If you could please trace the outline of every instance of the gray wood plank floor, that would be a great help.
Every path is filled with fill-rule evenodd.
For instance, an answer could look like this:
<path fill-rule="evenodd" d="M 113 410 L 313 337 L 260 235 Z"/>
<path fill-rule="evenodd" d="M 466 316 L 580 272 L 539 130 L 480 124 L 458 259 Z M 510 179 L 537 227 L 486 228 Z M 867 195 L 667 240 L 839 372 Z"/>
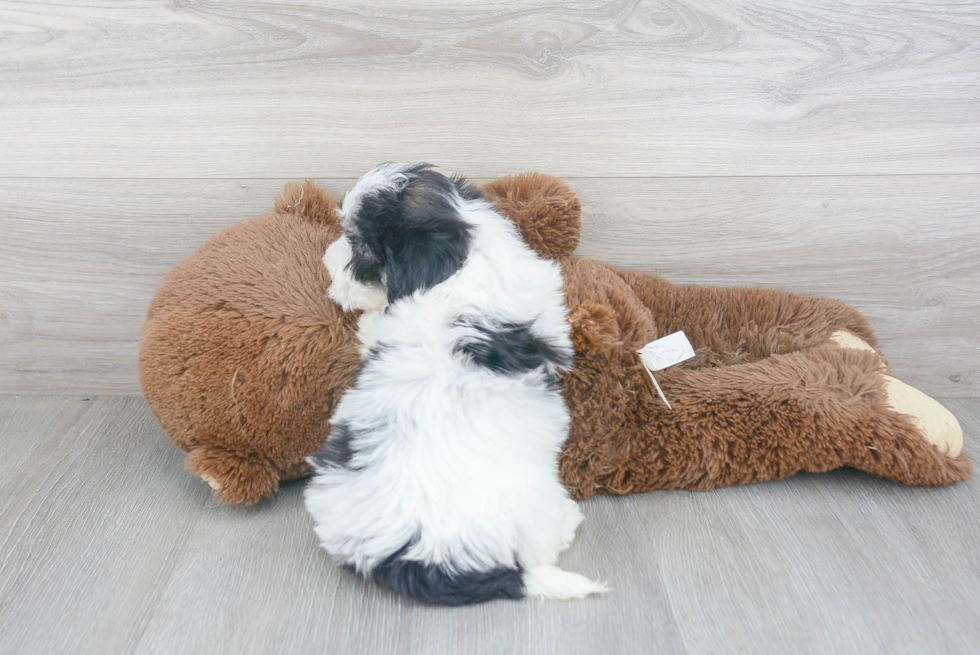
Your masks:
<path fill-rule="evenodd" d="M 182 456 L 164 436 L 142 400 L 134 397 L 0 397 L 0 587 L 0 653 L 621 653 L 976 653 L 980 645 L 980 477 L 943 489 L 907 488 L 850 471 L 796 476 L 787 480 L 698 493 L 672 491 L 618 498 L 595 498 L 583 504 L 587 519 L 562 563 L 571 569 L 609 580 L 613 590 L 608 596 L 577 602 L 501 602 L 465 609 L 431 609 L 402 601 L 335 567 L 317 547 L 301 501 L 302 483 L 288 484 L 276 499 L 250 509 L 217 505 L 205 486 L 182 469 Z M 963 422 L 968 450 L 980 449 L 980 399 L 943 400 Z"/>

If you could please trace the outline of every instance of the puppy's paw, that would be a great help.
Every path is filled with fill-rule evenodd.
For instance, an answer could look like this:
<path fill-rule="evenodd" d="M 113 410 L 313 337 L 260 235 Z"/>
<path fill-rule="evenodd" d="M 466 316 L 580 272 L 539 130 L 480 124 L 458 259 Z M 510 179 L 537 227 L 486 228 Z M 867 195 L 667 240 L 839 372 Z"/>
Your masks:
<path fill-rule="evenodd" d="M 585 518 L 580 509 L 575 501 L 569 501 L 562 527 L 561 539 L 559 548 L 562 552 L 571 546 L 575 538 L 575 534 L 578 527 Z"/>
<path fill-rule="evenodd" d="M 579 574 L 565 571 L 556 566 L 537 566 L 529 569 L 523 575 L 527 596 L 543 599 L 551 599 L 566 600 L 583 598 L 589 595 L 609 593 L 610 589 L 604 582 L 595 582 Z"/>

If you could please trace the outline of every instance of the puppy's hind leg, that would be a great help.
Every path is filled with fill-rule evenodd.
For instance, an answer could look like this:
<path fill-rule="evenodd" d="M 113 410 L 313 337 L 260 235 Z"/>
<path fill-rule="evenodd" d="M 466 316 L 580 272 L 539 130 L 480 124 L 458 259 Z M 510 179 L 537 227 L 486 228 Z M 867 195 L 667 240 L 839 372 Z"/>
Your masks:
<path fill-rule="evenodd" d="M 523 580 L 528 597 L 536 597 L 542 599 L 556 599 L 563 600 L 578 599 L 594 594 L 606 593 L 610 590 L 604 582 L 595 582 L 579 574 L 565 571 L 553 565 L 543 565 L 529 568 L 523 573 Z"/>

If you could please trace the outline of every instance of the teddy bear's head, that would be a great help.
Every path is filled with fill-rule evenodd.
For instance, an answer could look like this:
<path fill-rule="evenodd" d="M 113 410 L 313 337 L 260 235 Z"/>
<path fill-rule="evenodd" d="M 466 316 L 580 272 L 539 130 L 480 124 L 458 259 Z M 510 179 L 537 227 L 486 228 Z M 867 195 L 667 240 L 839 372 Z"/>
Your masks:
<path fill-rule="evenodd" d="M 310 472 L 304 458 L 322 445 L 334 406 L 352 380 L 359 363 L 356 338 L 356 316 L 342 311 L 326 294 L 331 281 L 322 260 L 326 248 L 341 235 L 336 200 L 311 181 L 287 184 L 270 214 L 239 223 L 216 235 L 169 272 L 152 300 L 141 335 L 139 359 L 140 379 L 144 396 L 168 437 L 187 454 L 187 469 L 210 483 L 221 501 L 251 504 L 276 492 L 280 481 L 303 476 Z M 554 258 L 570 255 L 578 243 L 580 204 L 566 184 L 551 176 L 529 173 L 489 182 L 482 190 L 504 215 L 512 218 L 526 241 L 542 256 Z"/>

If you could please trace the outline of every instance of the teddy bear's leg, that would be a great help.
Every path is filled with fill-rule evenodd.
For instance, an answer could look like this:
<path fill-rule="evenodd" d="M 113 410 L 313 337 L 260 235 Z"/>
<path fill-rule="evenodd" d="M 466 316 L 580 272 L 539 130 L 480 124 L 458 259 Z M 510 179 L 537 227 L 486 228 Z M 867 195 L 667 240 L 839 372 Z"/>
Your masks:
<path fill-rule="evenodd" d="M 845 465 L 906 484 L 936 486 L 960 481 L 968 475 L 971 467 L 960 451 L 963 437 L 955 418 L 932 399 L 880 371 L 881 362 L 876 352 L 827 346 L 746 365 L 691 373 L 676 387 L 668 374 L 661 386 L 688 402 L 692 392 L 700 396 L 696 403 L 707 408 L 693 410 L 699 421 L 705 421 L 705 411 L 724 420 L 713 420 L 709 442 L 725 449 L 708 460 L 717 463 L 693 488 L 717 482 L 728 484 L 732 476 L 784 477 L 798 470 L 821 471 Z M 727 385 L 726 392 L 711 391 Z"/>
<path fill-rule="evenodd" d="M 867 321 L 860 312 L 836 300 L 812 297 L 769 289 L 677 286 L 659 277 L 630 271 L 616 271 L 656 319 L 661 335 L 683 330 L 699 355 L 684 367 L 719 366 L 757 361 L 775 354 L 782 354 L 824 345 L 836 332 L 852 335 L 872 347 L 877 346 L 876 338 Z"/>
<path fill-rule="evenodd" d="M 201 478 L 211 486 L 217 499 L 226 503 L 240 503 L 251 505 L 264 498 L 273 496 L 278 490 L 280 475 L 274 466 L 264 457 L 254 454 L 241 452 L 213 444 L 192 448 L 188 453 L 185 464 L 186 468 L 193 474 Z"/>
<path fill-rule="evenodd" d="M 880 374 L 885 383 L 886 403 L 893 411 L 910 416 L 925 438 L 938 449 L 952 457 L 958 456 L 962 449 L 963 437 L 962 430 L 956 417 L 933 398 L 888 374 L 887 368 L 883 361 L 880 367 Z M 860 337 L 847 330 L 840 330 L 831 335 L 831 342 L 841 348 L 856 350 L 878 354 L 876 350 Z"/>
<path fill-rule="evenodd" d="M 674 368 L 658 373 L 658 381 L 674 409 L 668 409 L 651 388 L 644 370 L 637 364 L 616 371 L 615 388 L 610 387 L 607 367 L 630 360 L 627 351 L 602 362 L 603 352 L 591 352 L 566 383 L 566 395 L 576 399 L 594 389 L 599 408 L 611 409 L 597 421 L 588 422 L 592 412 L 579 413 L 574 406 L 572 428 L 561 462 L 563 478 L 578 498 L 599 492 L 619 494 L 670 488 L 706 490 L 714 487 L 786 477 L 800 471 L 819 472 L 849 466 L 905 484 L 934 486 L 950 484 L 964 479 L 972 468 L 964 455 L 955 456 L 955 448 L 935 447 L 908 411 L 904 399 L 891 396 L 892 384 L 881 372 L 877 353 L 828 345 L 739 365 L 691 369 Z"/>
<path fill-rule="evenodd" d="M 649 297 L 656 298 L 660 309 L 684 307 L 684 312 L 664 312 L 666 332 L 684 329 L 694 335 L 709 360 L 712 356 L 729 364 L 822 345 L 828 341 L 842 348 L 874 353 L 878 356 L 890 406 L 894 411 L 911 416 L 928 441 L 955 458 L 962 448 L 962 431 L 955 417 L 934 399 L 893 377 L 887 363 L 871 342 L 876 340 L 865 318 L 856 310 L 838 301 L 770 290 L 748 289 L 723 289 L 700 287 L 679 287 L 657 280 L 658 292 Z M 649 280 L 644 284 L 638 274 L 634 274 L 633 287 L 651 287 Z"/>

